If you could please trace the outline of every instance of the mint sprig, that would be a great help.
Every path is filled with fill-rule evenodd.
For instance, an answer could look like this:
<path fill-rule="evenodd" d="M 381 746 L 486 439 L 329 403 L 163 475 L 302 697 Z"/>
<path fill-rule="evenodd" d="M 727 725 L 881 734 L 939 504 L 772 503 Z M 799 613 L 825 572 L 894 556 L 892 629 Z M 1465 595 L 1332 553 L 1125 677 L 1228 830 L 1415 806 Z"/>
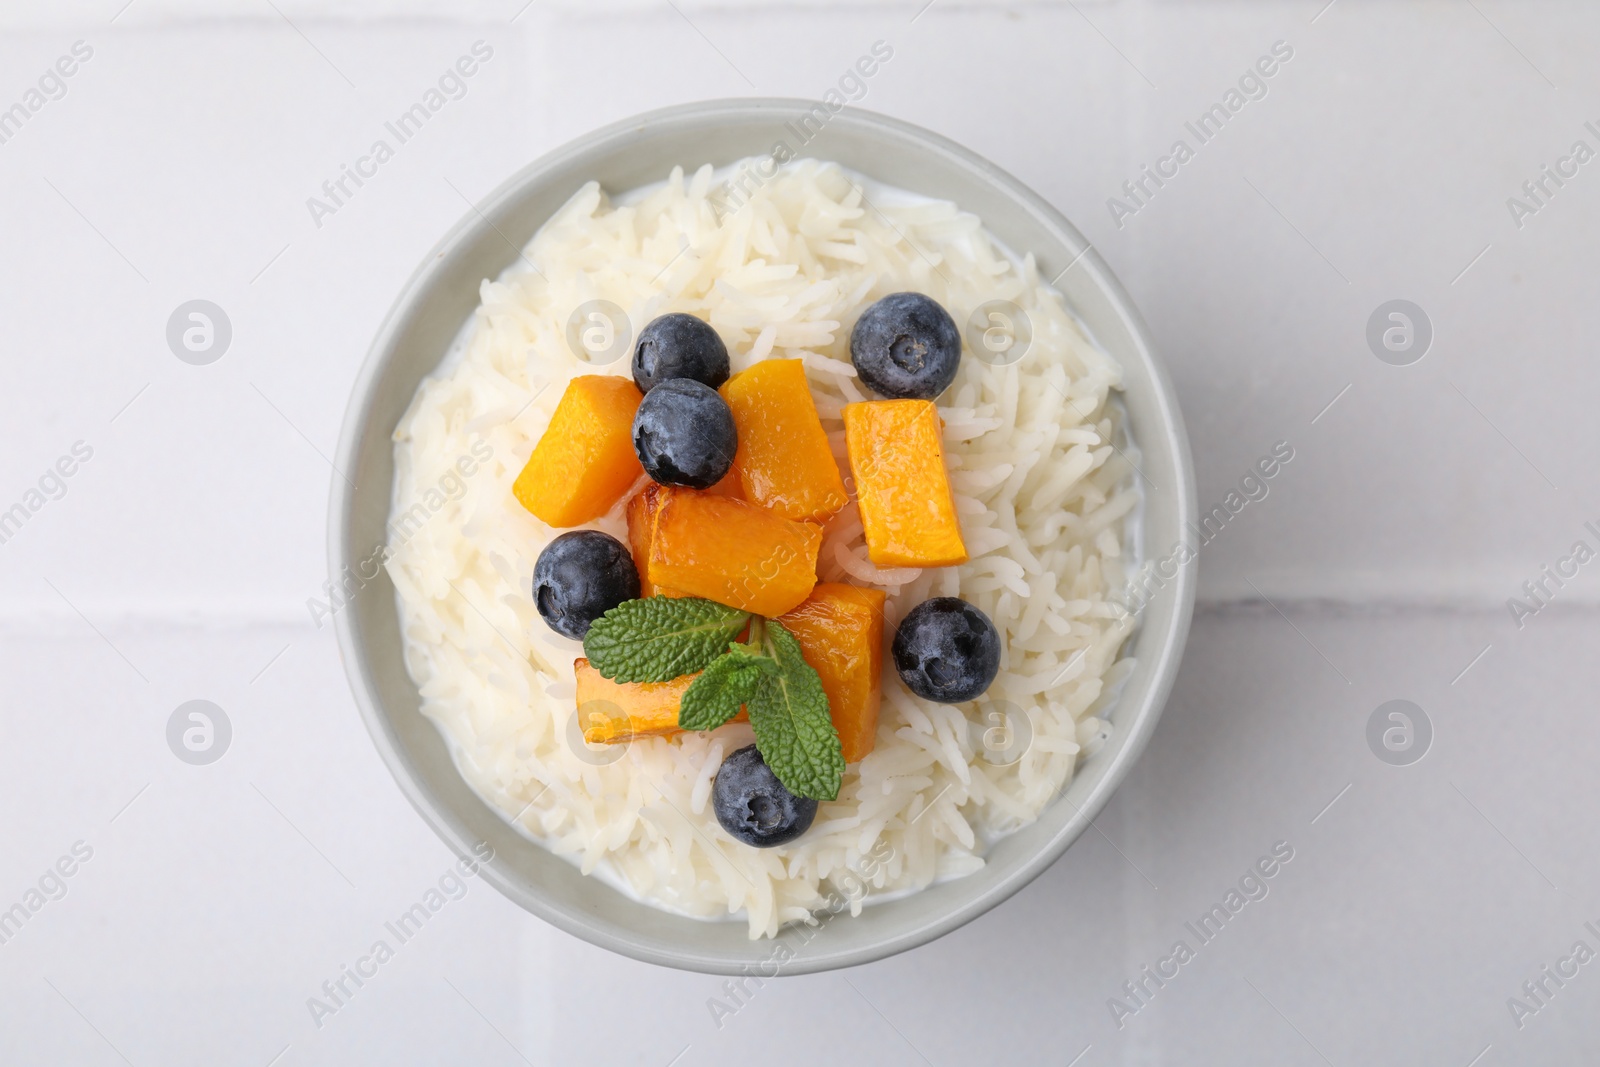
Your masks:
<path fill-rule="evenodd" d="M 830 801 L 837 797 L 845 766 L 839 736 L 831 721 L 828 700 L 817 672 L 804 660 L 798 640 L 780 623 L 704 599 L 653 597 L 620 603 L 594 622 L 584 641 L 585 656 L 604 677 L 618 682 L 661 683 L 695 672 L 702 672 L 684 692 L 679 709 L 680 728 L 702 732 L 720 727 L 746 707 L 762 758 L 787 789 L 796 796 Z M 748 644 L 733 641 L 748 620 L 751 624 Z"/>
<path fill-rule="evenodd" d="M 830 719 L 828 699 L 816 671 L 803 659 L 799 642 L 778 622 L 768 621 L 761 645 L 772 665 L 763 675 L 746 705 L 761 756 L 791 794 L 822 800 L 836 799 L 845 767 L 839 736 Z"/>
<path fill-rule="evenodd" d="M 700 598 L 653 597 L 622 602 L 594 622 L 583 641 L 585 656 L 601 675 L 616 682 L 663 682 L 704 669 L 727 650 L 731 640 L 751 617 L 747 612 Z"/>
<path fill-rule="evenodd" d="M 740 707 L 752 698 L 773 662 L 763 655 L 753 654 L 744 646 L 734 645 L 731 649 L 711 662 L 682 695 L 679 712 L 679 726 L 685 730 L 698 731 L 712 730 L 724 724 L 738 714 Z"/>

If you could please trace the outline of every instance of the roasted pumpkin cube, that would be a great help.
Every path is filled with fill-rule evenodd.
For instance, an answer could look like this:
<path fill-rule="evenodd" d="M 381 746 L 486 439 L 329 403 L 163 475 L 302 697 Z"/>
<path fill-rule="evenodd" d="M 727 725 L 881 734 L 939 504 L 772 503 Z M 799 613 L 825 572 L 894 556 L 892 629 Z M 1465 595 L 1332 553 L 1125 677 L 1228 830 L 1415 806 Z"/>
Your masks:
<path fill-rule="evenodd" d="M 806 601 L 778 620 L 797 638 L 806 662 L 817 671 L 829 701 L 830 717 L 839 736 L 845 763 L 855 763 L 871 752 L 875 744 L 881 697 L 885 592 L 841 583 L 819 583 Z"/>
<path fill-rule="evenodd" d="M 647 574 L 650 542 L 653 534 L 655 513 L 661 487 L 652 481 L 630 499 L 625 510 L 629 549 L 639 575 L 641 587 L 640 597 L 648 597 L 654 595 Z"/>
<path fill-rule="evenodd" d="M 654 537 L 661 501 L 669 494 L 691 491 L 650 482 L 629 501 L 626 510 L 630 551 L 640 578 L 642 598 L 654 595 L 681 596 L 686 594 L 668 587 L 658 587 L 648 579 L 648 569 L 651 543 Z"/>
<path fill-rule="evenodd" d="M 963 563 L 968 557 L 959 526 L 942 447 L 942 422 L 933 402 L 921 400 L 884 400 L 847 404 L 843 410 L 847 449 L 869 556 L 874 565 L 890 567 L 936 567 Z"/>
<path fill-rule="evenodd" d="M 767 359 L 734 376 L 722 387 L 739 435 L 735 462 L 745 499 L 768 508 L 789 519 L 822 522 L 840 510 L 848 499 L 800 359 Z"/>
<path fill-rule="evenodd" d="M 606 678 L 583 657 L 575 661 L 577 713 L 585 741 L 592 744 L 625 741 L 635 737 L 670 734 L 678 731 L 678 714 L 682 696 L 698 674 L 686 675 L 668 682 L 654 683 L 619 683 Z"/>
<path fill-rule="evenodd" d="M 513 493 L 528 511 L 553 527 L 570 527 L 594 520 L 608 511 L 644 472 L 632 445 L 631 426 L 642 396 L 630 378 L 605 375 L 587 375 L 571 380 L 548 425 L 514 484 Z"/>
<path fill-rule="evenodd" d="M 694 673 L 663 683 L 620 683 L 607 679 L 583 657 L 574 662 L 576 681 L 576 711 L 585 742 L 592 744 L 621 742 L 644 736 L 665 736 L 681 732 L 678 719 L 682 695 L 700 674 Z M 746 712 L 742 709 L 732 721 L 741 722 L 749 721 Z"/>
<path fill-rule="evenodd" d="M 650 582 L 659 591 L 664 587 L 769 617 L 779 616 L 803 602 L 816 584 L 816 564 L 822 537 L 822 529 L 812 524 L 790 520 L 749 502 L 701 492 L 675 491 L 663 496 L 656 515 L 647 570 Z"/>
<path fill-rule="evenodd" d="M 746 499 L 736 460 L 724 477 L 705 491 L 712 494 L 741 499 Z"/>
<path fill-rule="evenodd" d="M 629 501 L 626 510 L 629 546 L 641 583 L 641 598 L 655 595 L 657 591 L 648 578 L 648 564 L 656 520 L 662 495 L 675 490 L 651 481 Z"/>

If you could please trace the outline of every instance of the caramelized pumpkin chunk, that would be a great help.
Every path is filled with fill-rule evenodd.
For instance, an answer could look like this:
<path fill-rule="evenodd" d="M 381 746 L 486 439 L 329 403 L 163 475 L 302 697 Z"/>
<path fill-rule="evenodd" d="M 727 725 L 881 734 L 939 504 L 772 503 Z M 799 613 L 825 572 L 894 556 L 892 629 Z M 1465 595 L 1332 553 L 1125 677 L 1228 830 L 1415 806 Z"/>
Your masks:
<path fill-rule="evenodd" d="M 630 499 L 625 510 L 628 533 L 628 545 L 640 578 L 641 589 L 640 596 L 646 598 L 654 595 L 652 586 L 647 577 L 647 567 L 650 543 L 653 533 L 656 505 L 661 487 L 652 481 Z"/>
<path fill-rule="evenodd" d="M 584 740 L 591 744 L 622 742 L 645 736 L 665 736 L 681 732 L 677 722 L 682 695 L 699 675 L 691 673 L 665 683 L 619 683 L 605 678 L 583 657 L 575 661 L 577 713 Z M 749 721 L 743 709 L 732 721 L 741 722 Z"/>
<path fill-rule="evenodd" d="M 626 510 L 629 548 L 640 578 L 642 598 L 654 595 L 680 596 L 687 595 L 671 588 L 657 586 L 648 579 L 648 564 L 661 502 L 670 494 L 687 491 L 650 482 L 629 501 Z"/>
<path fill-rule="evenodd" d="M 643 473 L 632 444 L 631 425 L 642 396 L 629 378 L 605 375 L 588 375 L 571 380 L 547 427 L 513 486 L 514 494 L 527 510 L 554 528 L 576 526 L 604 515 Z"/>
<path fill-rule="evenodd" d="M 728 473 L 719 481 L 705 491 L 709 493 L 739 499 L 746 499 L 740 475 L 736 458 Z"/>
<path fill-rule="evenodd" d="M 870 561 L 879 566 L 934 567 L 963 563 L 968 559 L 956 513 L 942 447 L 942 423 L 933 402 L 921 400 L 882 400 L 848 404 L 843 409 L 847 448 Z"/>
<path fill-rule="evenodd" d="M 814 402 L 800 359 L 767 359 L 733 377 L 720 390 L 732 412 L 738 435 L 736 463 L 745 499 L 768 508 L 789 519 L 822 522 L 841 509 L 847 501 L 845 489 Z"/>
<path fill-rule="evenodd" d="M 838 733 L 845 763 L 856 763 L 872 751 L 875 744 L 881 697 L 885 592 L 838 583 L 819 583 L 807 600 L 779 620 L 799 641 L 804 659 L 817 671 L 829 701 L 830 717 Z"/>
<path fill-rule="evenodd" d="M 674 491 L 663 498 L 657 513 L 647 569 L 649 580 L 659 593 L 665 587 L 769 617 L 781 615 L 803 602 L 816 584 L 816 564 L 822 536 L 819 526 L 793 521 L 746 501 L 693 491 Z"/>
<path fill-rule="evenodd" d="M 672 734 L 678 731 L 678 711 L 682 696 L 698 674 L 682 676 L 666 683 L 619 683 L 605 678 L 583 657 L 575 661 L 577 713 L 585 741 L 592 744 L 625 741 L 635 737 Z"/>

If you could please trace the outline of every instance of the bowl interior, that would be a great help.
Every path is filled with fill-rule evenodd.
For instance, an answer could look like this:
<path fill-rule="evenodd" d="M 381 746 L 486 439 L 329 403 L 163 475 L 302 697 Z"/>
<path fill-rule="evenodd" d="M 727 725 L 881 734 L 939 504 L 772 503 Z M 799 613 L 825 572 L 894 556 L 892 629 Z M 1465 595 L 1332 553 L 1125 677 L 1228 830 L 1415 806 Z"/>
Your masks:
<path fill-rule="evenodd" d="M 821 105 L 799 100 L 735 100 L 691 105 L 646 115 L 598 131 L 528 166 L 465 217 L 420 266 L 382 327 L 358 381 L 345 422 L 337 462 L 356 488 L 335 476 L 330 511 L 330 565 L 336 581 L 384 544 L 394 473 L 391 435 L 421 380 L 432 372 L 478 302 L 479 283 L 500 274 L 545 220 L 588 180 L 616 194 L 662 179 L 676 163 L 689 170 L 771 152 L 782 141 L 792 155 L 826 158 L 885 183 L 958 203 L 1013 249 L 1033 252 L 1046 279 L 1064 271 L 1056 284 L 1099 342 L 1125 369 L 1124 401 L 1149 483 L 1138 535 L 1142 557 L 1163 554 L 1180 540 L 1195 511 L 1192 468 L 1177 404 L 1130 302 L 1099 256 L 1060 214 L 1014 179 L 971 153 L 925 130 L 853 108 L 820 119 Z M 1139 659 L 1110 716 L 1115 734 L 1038 821 L 996 844 L 981 872 L 806 929 L 787 931 L 775 942 L 749 940 L 744 922 L 706 922 L 678 917 L 629 899 L 519 835 L 461 779 L 440 731 L 420 713 L 420 696 L 405 669 L 393 585 L 380 573 L 336 617 L 341 649 L 358 704 L 384 759 L 419 812 L 460 855 L 485 841 L 495 850 L 482 875 L 510 898 L 573 935 L 648 962 L 730 975 L 781 956 L 784 973 L 802 973 L 867 962 L 932 939 L 970 920 L 1018 890 L 1053 861 L 1098 812 L 1145 744 L 1166 698 L 1186 634 L 1193 600 L 1193 568 L 1184 566 L 1145 612 L 1127 651 Z"/>

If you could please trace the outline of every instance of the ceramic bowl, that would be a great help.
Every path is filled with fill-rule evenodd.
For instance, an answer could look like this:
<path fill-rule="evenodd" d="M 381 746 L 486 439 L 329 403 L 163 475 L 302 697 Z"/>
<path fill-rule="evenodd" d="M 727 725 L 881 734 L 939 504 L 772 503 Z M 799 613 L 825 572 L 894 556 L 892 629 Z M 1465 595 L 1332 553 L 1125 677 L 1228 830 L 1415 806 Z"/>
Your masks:
<path fill-rule="evenodd" d="M 465 215 L 418 267 L 381 327 L 353 390 L 337 454 L 330 508 L 330 568 L 336 577 L 364 567 L 385 540 L 394 475 L 393 431 L 422 379 L 434 370 L 478 303 L 480 281 L 497 277 L 544 222 L 586 181 L 618 194 L 663 179 L 675 164 L 687 169 L 768 154 L 780 139 L 804 156 L 831 160 L 878 181 L 959 204 L 1013 249 L 1031 251 L 1094 337 L 1125 369 L 1123 401 L 1148 483 L 1141 517 L 1131 533 L 1141 558 L 1160 558 L 1181 540 L 1196 511 L 1191 458 L 1176 399 L 1135 307 L 1096 251 L 1058 211 L 1023 184 L 973 152 L 918 126 L 849 107 L 818 123 L 815 102 L 774 98 L 703 102 L 654 112 L 600 129 L 530 164 Z M 457 770 L 441 732 L 419 712 L 419 692 L 405 669 L 393 586 L 380 574 L 336 616 L 338 639 L 355 700 L 382 757 L 419 813 L 459 855 L 487 841 L 495 856 L 481 876 L 529 912 L 588 942 L 652 963 L 726 975 L 771 964 L 778 951 L 771 940 L 750 941 L 743 921 L 710 922 L 681 917 L 632 900 L 522 836 L 473 792 Z M 814 972 L 872 961 L 934 940 L 1003 902 L 1060 857 L 1106 803 L 1148 742 L 1174 679 L 1193 608 L 1194 568 L 1185 566 L 1146 608 L 1125 652 L 1138 660 L 1109 715 L 1112 738 L 1081 766 L 1069 788 L 1037 821 L 995 844 L 982 871 L 807 928 L 779 935 L 789 949 L 782 973 Z"/>

